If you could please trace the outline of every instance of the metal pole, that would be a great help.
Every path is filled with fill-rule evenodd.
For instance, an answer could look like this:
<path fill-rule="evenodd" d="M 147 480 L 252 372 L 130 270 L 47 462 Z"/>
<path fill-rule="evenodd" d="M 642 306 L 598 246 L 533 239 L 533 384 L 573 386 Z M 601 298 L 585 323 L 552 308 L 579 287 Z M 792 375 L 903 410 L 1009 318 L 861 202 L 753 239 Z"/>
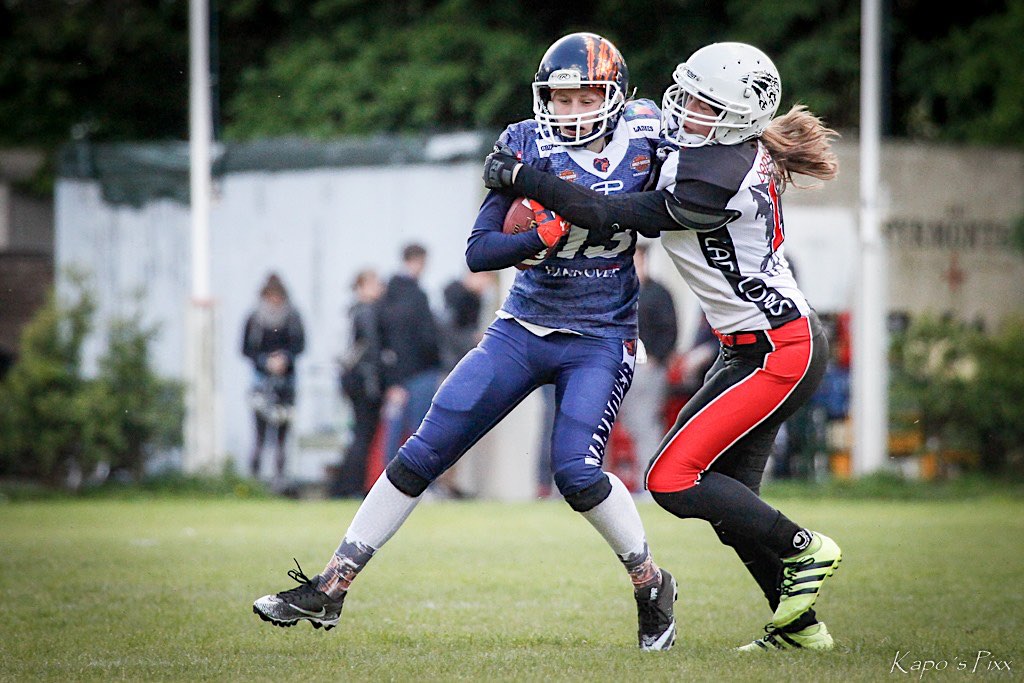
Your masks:
<path fill-rule="evenodd" d="M 214 309 L 210 284 L 210 227 L 212 123 L 209 66 L 209 15 L 208 0 L 190 0 L 190 196 L 191 218 L 191 296 L 188 312 L 188 336 L 186 353 L 188 392 L 186 403 L 185 454 L 183 466 L 186 472 L 213 472 L 217 469 L 216 440 Z"/>
<path fill-rule="evenodd" d="M 860 189 L 860 254 L 858 283 L 854 312 L 852 374 L 854 431 L 852 460 L 854 473 L 860 475 L 880 470 L 886 464 L 888 434 L 887 289 L 885 247 L 879 226 L 880 152 L 880 65 L 881 53 L 880 0 L 862 0 L 861 65 Z"/>

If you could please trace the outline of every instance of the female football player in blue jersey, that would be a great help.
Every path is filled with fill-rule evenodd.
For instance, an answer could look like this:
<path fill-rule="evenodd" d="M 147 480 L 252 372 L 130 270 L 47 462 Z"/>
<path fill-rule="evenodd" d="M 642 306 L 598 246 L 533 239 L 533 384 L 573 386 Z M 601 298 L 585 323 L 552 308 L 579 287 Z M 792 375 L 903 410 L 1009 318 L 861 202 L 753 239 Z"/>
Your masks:
<path fill-rule="evenodd" d="M 781 95 L 781 81 L 773 62 L 760 49 L 741 43 L 718 43 L 702 48 L 677 67 L 662 102 L 663 143 L 657 152 L 661 163 L 656 190 L 607 197 L 536 171 L 507 150 L 496 150 L 485 163 L 484 183 L 492 189 L 505 187 L 535 199 L 580 226 L 587 226 L 593 239 L 628 228 L 661 240 L 679 272 L 698 298 L 721 343 L 721 350 L 700 391 L 686 404 L 650 461 L 645 482 L 658 504 L 679 518 L 700 518 L 710 522 L 723 543 L 733 547 L 763 591 L 774 614 L 766 635 L 740 649 L 751 651 L 801 648 L 831 650 L 833 639 L 812 608 L 824 580 L 833 573 L 841 558 L 840 548 L 830 538 L 799 526 L 759 497 L 760 483 L 775 435 L 783 422 L 815 391 L 827 364 L 827 342 L 816 316 L 798 288 L 783 252 L 784 235 L 780 195 L 795 173 L 826 180 L 835 177 L 838 166 L 829 144 L 835 133 L 799 105 L 775 119 Z"/>
<path fill-rule="evenodd" d="M 632 380 L 636 350 L 638 282 L 632 260 L 636 238 L 634 231 L 609 230 L 602 240 L 588 239 L 587 232 L 536 206 L 537 230 L 505 235 L 502 227 L 513 198 L 493 191 L 484 201 L 468 241 L 466 259 L 473 272 L 521 266 L 504 304 L 479 345 L 465 356 L 440 387 L 425 418 L 369 492 L 325 570 L 310 579 L 294 569 L 290 573 L 300 586 L 256 600 L 253 610 L 265 620 L 284 627 L 307 619 L 316 627 L 334 627 L 351 581 L 410 514 L 428 486 L 528 395 L 542 385 L 554 384 L 556 397 L 551 462 L 555 483 L 565 500 L 597 529 L 621 560 L 633 584 L 638 613 L 638 645 L 643 650 L 668 650 L 676 639 L 673 606 L 676 594 L 674 578 L 655 564 L 646 542 L 644 528 L 629 491 L 620 480 L 602 470 L 603 455 L 618 408 Z M 606 194 L 640 191 L 648 179 L 661 125 L 656 105 L 648 100 L 627 101 L 628 77 L 626 64 L 612 42 L 592 33 L 575 33 L 556 41 L 543 57 L 533 85 L 534 118 L 509 125 L 498 143 L 514 152 L 523 163 Z"/>

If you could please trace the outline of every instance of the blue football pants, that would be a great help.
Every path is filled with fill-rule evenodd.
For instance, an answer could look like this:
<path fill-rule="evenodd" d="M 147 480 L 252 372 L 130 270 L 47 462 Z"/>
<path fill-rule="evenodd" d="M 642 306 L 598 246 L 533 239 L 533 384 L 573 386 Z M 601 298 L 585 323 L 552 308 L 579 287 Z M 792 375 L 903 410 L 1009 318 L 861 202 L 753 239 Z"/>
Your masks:
<path fill-rule="evenodd" d="M 556 332 L 543 337 L 533 334 L 513 320 L 497 319 L 487 330 L 482 341 L 461 360 L 439 388 L 420 427 L 399 450 L 398 457 L 411 471 L 429 481 L 436 479 L 535 389 L 546 384 L 555 384 L 555 415 L 552 433 L 551 465 L 555 483 L 563 497 L 571 495 L 597 483 L 605 476 L 601 469 L 609 435 L 622 400 L 632 380 L 635 357 L 634 340 L 607 339 Z M 524 441 L 525 449 L 534 443 Z M 523 466 L 533 467 L 532 460 Z"/>

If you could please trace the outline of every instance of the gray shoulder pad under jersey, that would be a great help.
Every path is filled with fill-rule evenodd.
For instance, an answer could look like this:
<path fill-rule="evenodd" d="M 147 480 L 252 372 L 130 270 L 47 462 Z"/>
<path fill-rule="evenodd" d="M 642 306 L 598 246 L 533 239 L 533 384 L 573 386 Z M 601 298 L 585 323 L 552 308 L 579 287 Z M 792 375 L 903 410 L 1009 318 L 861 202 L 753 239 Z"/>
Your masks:
<path fill-rule="evenodd" d="M 681 201 L 672 194 L 665 193 L 665 206 L 670 217 L 683 228 L 696 231 L 709 231 L 718 229 L 737 219 L 741 215 L 740 211 L 725 208 L 715 209 Z"/>

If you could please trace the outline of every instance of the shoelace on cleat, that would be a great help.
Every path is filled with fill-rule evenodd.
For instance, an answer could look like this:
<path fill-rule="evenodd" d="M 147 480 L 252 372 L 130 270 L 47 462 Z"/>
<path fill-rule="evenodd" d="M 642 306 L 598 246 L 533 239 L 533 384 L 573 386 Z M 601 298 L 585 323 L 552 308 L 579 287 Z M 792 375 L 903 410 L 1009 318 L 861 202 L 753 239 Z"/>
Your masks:
<path fill-rule="evenodd" d="M 800 648 L 799 643 L 785 637 L 784 632 L 769 621 L 764 628 L 766 635 L 760 639 L 761 641 L 778 649 L 787 649 L 787 647 L 793 647 Z"/>
<path fill-rule="evenodd" d="M 783 579 L 781 583 L 781 596 L 784 597 L 788 596 L 795 590 L 798 585 L 824 578 L 824 572 L 819 576 L 812 576 L 797 578 L 797 574 L 808 569 L 813 568 L 814 560 L 812 556 L 800 560 L 785 563 L 783 570 Z"/>
<path fill-rule="evenodd" d="M 281 599 L 297 598 L 311 591 L 319 592 L 316 582 L 305 575 L 296 559 L 292 558 L 296 565 L 297 569 L 288 571 L 286 575 L 300 584 L 298 587 L 282 592 L 278 594 Z"/>

